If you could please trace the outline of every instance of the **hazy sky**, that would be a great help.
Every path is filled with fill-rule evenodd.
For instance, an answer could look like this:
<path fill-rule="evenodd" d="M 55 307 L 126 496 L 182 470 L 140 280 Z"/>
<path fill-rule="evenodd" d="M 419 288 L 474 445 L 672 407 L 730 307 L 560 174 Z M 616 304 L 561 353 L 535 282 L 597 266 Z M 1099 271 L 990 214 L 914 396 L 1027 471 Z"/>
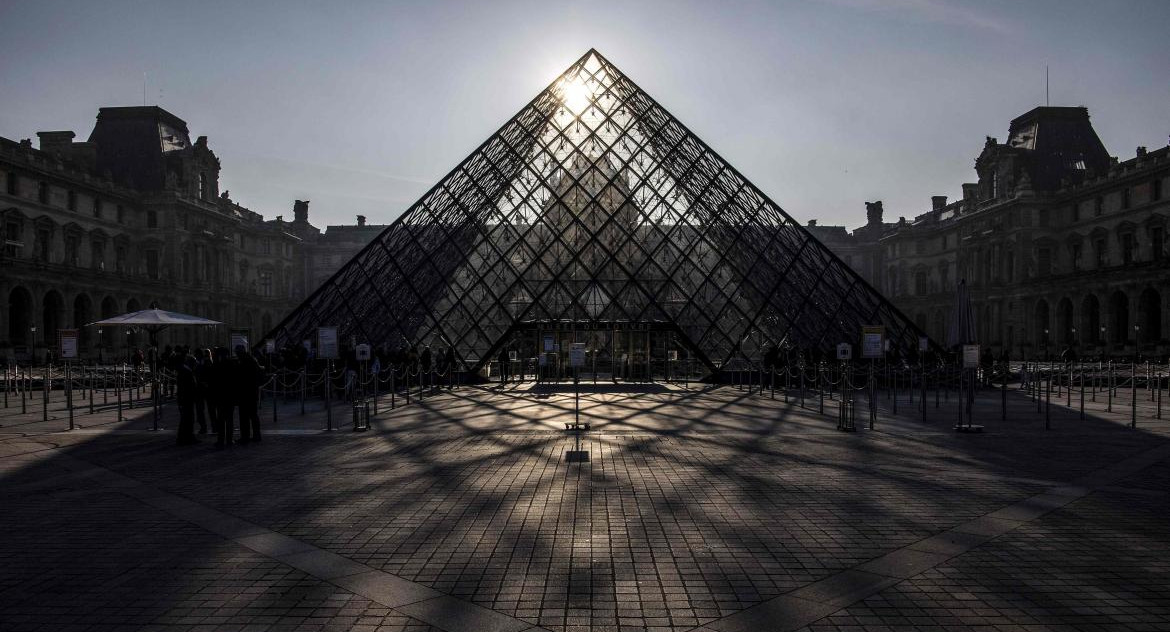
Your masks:
<path fill-rule="evenodd" d="M 864 223 L 864 200 L 883 199 L 887 220 L 922 213 L 934 193 L 958 197 L 961 183 L 974 180 L 973 162 L 987 134 L 1005 140 L 1009 120 L 1044 102 L 1044 65 L 1050 65 L 1052 105 L 1088 105 L 1098 133 L 1113 156 L 1131 158 L 1137 145 L 1162 146 L 1170 133 L 1170 1 L 1071 1 L 829 0 L 801 2 L 384 2 L 32 1 L 0 0 L 0 136 L 20 140 L 42 130 L 73 129 L 85 140 L 100 106 L 141 105 L 143 72 L 148 73 L 147 98 L 186 120 L 193 137 L 205 134 L 222 163 L 221 188 L 257 213 L 290 217 L 293 199 L 309 199 L 314 224 L 351 223 L 358 213 L 379 224 L 393 219 L 591 46 L 595 47 L 793 216 L 852 226 Z"/>

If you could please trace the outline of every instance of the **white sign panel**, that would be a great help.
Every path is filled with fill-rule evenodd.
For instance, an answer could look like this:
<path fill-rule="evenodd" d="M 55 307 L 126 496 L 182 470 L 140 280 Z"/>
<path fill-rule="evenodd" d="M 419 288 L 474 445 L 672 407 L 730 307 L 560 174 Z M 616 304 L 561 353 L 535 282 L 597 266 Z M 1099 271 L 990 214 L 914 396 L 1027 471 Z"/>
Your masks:
<path fill-rule="evenodd" d="M 879 358 L 883 357 L 884 345 L 884 326 L 864 326 L 862 329 L 862 358 Z"/>
<path fill-rule="evenodd" d="M 576 368 L 585 366 L 586 353 L 584 347 L 574 345 L 574 347 L 570 349 L 570 366 Z"/>
<path fill-rule="evenodd" d="M 67 330 L 58 330 L 59 338 L 59 345 L 60 357 L 63 359 L 72 359 L 78 357 L 78 330 L 73 329 Z"/>
<path fill-rule="evenodd" d="M 925 352 L 929 350 L 929 339 L 924 336 L 919 338 L 919 343 L 918 347 L 919 351 Z"/>
<path fill-rule="evenodd" d="M 980 345 L 963 345 L 962 353 L 963 363 L 963 368 L 978 368 L 979 364 L 980 349 Z"/>
<path fill-rule="evenodd" d="M 358 361 L 367 361 L 371 359 L 371 348 L 369 344 L 363 344 L 355 345 L 355 356 Z"/>
<path fill-rule="evenodd" d="M 546 352 L 550 352 L 554 350 L 554 336 L 543 336 L 543 350 Z"/>
<path fill-rule="evenodd" d="M 510 350 L 508 353 L 509 362 L 510 361 L 514 362 L 518 360 L 518 352 L 515 350 Z"/>
<path fill-rule="evenodd" d="M 847 343 L 839 343 L 836 348 L 836 358 L 839 360 L 850 360 L 852 357 L 852 346 Z"/>
<path fill-rule="evenodd" d="M 338 333 L 337 327 L 319 327 L 317 333 L 317 346 L 319 359 L 339 359 Z"/>
<path fill-rule="evenodd" d="M 242 332 L 232 332 L 230 335 L 230 347 L 233 351 L 238 347 L 242 346 L 246 349 L 249 347 L 247 334 Z"/>

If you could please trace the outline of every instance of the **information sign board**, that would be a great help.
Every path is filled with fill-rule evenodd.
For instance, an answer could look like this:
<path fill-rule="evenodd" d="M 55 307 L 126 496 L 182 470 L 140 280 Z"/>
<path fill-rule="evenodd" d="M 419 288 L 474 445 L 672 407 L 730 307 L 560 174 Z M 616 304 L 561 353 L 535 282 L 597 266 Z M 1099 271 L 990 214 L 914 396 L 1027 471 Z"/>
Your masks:
<path fill-rule="evenodd" d="M 923 336 L 919 338 L 918 351 L 924 352 L 929 350 L 929 340 L 927 337 Z"/>
<path fill-rule="evenodd" d="M 275 348 L 275 340 L 265 340 L 265 349 L 268 354 L 274 354 L 276 349 Z"/>
<path fill-rule="evenodd" d="M 514 362 L 518 360 L 518 352 L 515 350 L 510 350 L 508 353 L 508 360 Z"/>
<path fill-rule="evenodd" d="M 979 364 L 980 349 L 980 345 L 974 344 L 970 345 L 963 345 L 962 352 L 963 368 L 978 368 Z"/>
<path fill-rule="evenodd" d="M 585 366 L 586 352 L 583 343 L 576 343 L 570 350 L 570 366 L 576 368 L 583 367 Z"/>
<path fill-rule="evenodd" d="M 317 333 L 317 339 L 318 359 L 339 359 L 338 332 L 337 327 L 332 326 L 326 327 L 319 327 Z"/>
<path fill-rule="evenodd" d="M 247 349 L 250 347 L 249 342 L 249 336 L 250 330 L 246 329 L 232 329 L 229 333 L 229 347 L 233 354 L 234 354 L 236 348 L 241 346 Z"/>
<path fill-rule="evenodd" d="M 668 360 L 674 362 L 678 361 L 678 350 L 668 350 Z"/>
<path fill-rule="evenodd" d="M 78 357 L 78 336 L 79 334 L 77 329 L 58 329 L 59 349 L 59 354 L 62 359 L 73 359 Z"/>
<path fill-rule="evenodd" d="M 371 358 L 371 348 L 369 344 L 362 343 L 355 346 L 355 358 L 359 361 L 369 361 Z"/>
<path fill-rule="evenodd" d="M 836 348 L 836 358 L 839 360 L 850 360 L 852 357 L 852 346 L 848 343 L 839 343 Z"/>
<path fill-rule="evenodd" d="M 884 349 L 884 326 L 862 326 L 862 358 L 882 358 Z"/>
<path fill-rule="evenodd" d="M 543 350 L 546 352 L 550 352 L 554 350 L 554 337 L 551 335 L 547 335 L 543 337 Z"/>

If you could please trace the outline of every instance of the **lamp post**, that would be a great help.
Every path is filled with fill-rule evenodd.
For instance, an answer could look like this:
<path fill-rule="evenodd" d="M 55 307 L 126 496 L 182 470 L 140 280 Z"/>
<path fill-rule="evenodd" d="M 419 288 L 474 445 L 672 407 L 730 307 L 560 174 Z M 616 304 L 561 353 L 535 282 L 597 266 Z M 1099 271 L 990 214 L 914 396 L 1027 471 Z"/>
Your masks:
<path fill-rule="evenodd" d="M 1049 329 L 1045 328 L 1043 331 L 1044 336 L 1043 339 L 1043 348 L 1046 362 L 1049 358 Z"/>
<path fill-rule="evenodd" d="M 1105 340 L 1106 327 L 1103 325 L 1099 327 L 1099 339 L 1098 341 L 1101 352 L 1101 356 L 1104 357 L 1106 348 L 1106 338 Z"/>

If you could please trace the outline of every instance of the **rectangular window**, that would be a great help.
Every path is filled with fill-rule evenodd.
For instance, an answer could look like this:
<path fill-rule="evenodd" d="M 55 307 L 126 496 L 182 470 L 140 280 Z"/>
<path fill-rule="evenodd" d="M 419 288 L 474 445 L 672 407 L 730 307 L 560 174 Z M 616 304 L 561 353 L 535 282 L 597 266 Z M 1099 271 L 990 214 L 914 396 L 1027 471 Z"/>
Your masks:
<path fill-rule="evenodd" d="M 50 240 L 51 234 L 49 230 L 45 229 L 39 229 L 37 232 L 37 256 L 40 261 L 45 262 L 49 262 L 50 248 Z"/>
<path fill-rule="evenodd" d="M 116 207 L 116 219 L 117 223 L 121 224 L 125 223 L 125 216 L 124 207 L 119 203 Z"/>
<path fill-rule="evenodd" d="M 148 210 L 146 214 L 146 223 L 148 228 L 158 228 L 158 221 L 157 212 L 152 210 Z"/>
<path fill-rule="evenodd" d="M 1096 267 L 1100 269 L 1106 267 L 1107 262 L 1106 239 L 1097 239 L 1094 243 L 1095 256 L 1096 260 Z"/>
<path fill-rule="evenodd" d="M 71 190 L 67 192 L 67 210 L 76 212 L 77 208 L 77 196 L 75 191 Z"/>
<path fill-rule="evenodd" d="M 93 241 L 91 244 L 91 267 L 97 270 L 104 270 L 105 268 L 104 256 L 105 244 L 101 241 Z"/>
<path fill-rule="evenodd" d="M 260 289 L 260 294 L 264 297 L 272 297 L 272 280 L 273 276 L 271 271 L 259 271 Z"/>
<path fill-rule="evenodd" d="M 1134 257 L 1134 252 L 1136 245 L 1135 236 L 1131 233 L 1126 233 L 1121 236 L 1122 256 L 1122 263 L 1126 265 L 1133 263 Z"/>
<path fill-rule="evenodd" d="M 144 254 L 147 277 L 151 279 L 159 279 L 159 254 L 157 250 L 153 249 L 147 249 Z"/>
<path fill-rule="evenodd" d="M 1074 271 L 1080 270 L 1081 266 L 1082 248 L 1081 244 L 1076 244 L 1071 247 L 1072 266 Z"/>
<path fill-rule="evenodd" d="M 70 265 L 77 266 L 79 262 L 80 239 L 75 236 L 65 236 L 65 251 L 66 260 Z"/>
<path fill-rule="evenodd" d="M 270 255 L 271 253 L 271 239 L 265 238 L 262 243 L 262 248 L 263 254 Z"/>
<path fill-rule="evenodd" d="M 49 204 L 49 187 L 48 183 L 44 182 L 40 182 L 38 188 L 38 201 L 42 204 Z"/>
<path fill-rule="evenodd" d="M 1014 281 L 1014 267 L 1015 269 L 1014 255 L 1014 251 L 1008 251 L 1005 258 L 1006 278 L 1006 282 L 1010 283 Z"/>
<path fill-rule="evenodd" d="M 1151 189 L 1151 197 L 1152 201 L 1160 201 L 1162 198 L 1162 192 L 1163 182 L 1161 178 L 1158 178 L 1153 181 Z"/>
<path fill-rule="evenodd" d="M 124 273 L 126 269 L 127 251 L 125 246 L 116 246 L 115 251 L 115 268 L 117 272 Z"/>
<path fill-rule="evenodd" d="M 19 195 L 19 176 L 14 172 L 8 172 L 6 180 L 6 188 L 8 195 L 15 196 Z"/>
<path fill-rule="evenodd" d="M 23 239 L 20 222 L 12 220 L 5 222 L 4 245 L 4 256 L 8 258 L 16 258 L 22 256 L 23 246 Z"/>
<path fill-rule="evenodd" d="M 1040 209 L 1038 212 L 1038 223 L 1039 227 L 1049 227 L 1050 223 L 1050 214 L 1048 209 Z"/>
<path fill-rule="evenodd" d="M 179 213 L 180 225 L 182 229 L 187 230 L 188 228 L 188 215 L 185 213 Z"/>
<path fill-rule="evenodd" d="M 1103 215 L 1104 207 L 1104 201 L 1103 197 L 1099 196 L 1094 200 L 1094 212 L 1095 216 L 1099 216 Z"/>
<path fill-rule="evenodd" d="M 1131 204 L 1131 198 L 1130 189 L 1131 188 L 1127 187 L 1122 190 L 1121 196 L 1121 209 L 1129 209 Z"/>
<path fill-rule="evenodd" d="M 102 214 L 102 203 L 99 198 L 95 197 L 92 204 L 92 215 L 96 218 L 100 218 Z"/>
<path fill-rule="evenodd" d="M 1048 248 L 1039 248 L 1037 254 L 1038 272 L 1040 276 L 1047 276 L 1051 275 L 1051 250 Z"/>
<path fill-rule="evenodd" d="M 1151 229 L 1151 237 L 1152 259 L 1155 261 L 1160 261 L 1164 258 L 1165 238 L 1165 232 L 1164 227 L 1156 226 Z"/>

